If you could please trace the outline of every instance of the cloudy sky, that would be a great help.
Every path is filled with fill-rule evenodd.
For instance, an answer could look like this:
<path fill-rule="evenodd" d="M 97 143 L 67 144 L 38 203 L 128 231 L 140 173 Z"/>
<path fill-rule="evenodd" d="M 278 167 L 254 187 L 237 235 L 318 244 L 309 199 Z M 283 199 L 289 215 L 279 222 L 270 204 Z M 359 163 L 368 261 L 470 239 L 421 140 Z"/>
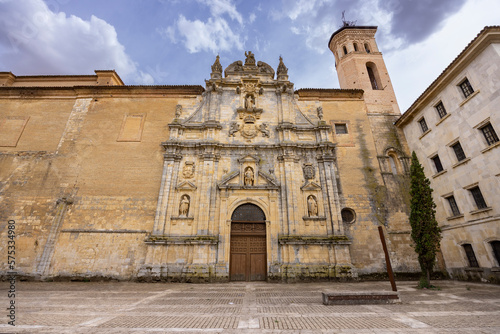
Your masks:
<path fill-rule="evenodd" d="M 485 25 L 500 25 L 500 0 L 271 0 L 12 0 L 0 0 L 0 71 L 9 71 L 17 75 L 50 74 L 93 74 L 95 69 L 115 69 L 126 84 L 178 84 L 203 85 L 210 75 L 210 67 L 218 53 L 224 68 L 236 60 L 244 60 L 244 50 L 252 50 L 257 60 L 266 62 L 276 69 L 280 54 L 289 70 L 289 76 L 296 88 L 339 88 L 333 57 L 327 46 L 331 34 L 341 26 L 342 11 L 348 21 L 357 21 L 357 25 L 378 25 L 376 38 L 392 79 L 401 109 L 405 111 L 420 94 L 477 34 Z"/>

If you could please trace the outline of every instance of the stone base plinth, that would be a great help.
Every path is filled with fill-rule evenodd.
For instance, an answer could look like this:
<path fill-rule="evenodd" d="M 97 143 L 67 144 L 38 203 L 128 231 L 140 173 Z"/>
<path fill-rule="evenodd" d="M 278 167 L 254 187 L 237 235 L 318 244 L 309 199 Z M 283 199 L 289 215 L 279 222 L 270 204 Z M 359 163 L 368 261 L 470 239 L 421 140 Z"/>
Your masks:
<path fill-rule="evenodd" d="M 398 292 L 363 292 L 344 291 L 342 292 L 322 292 L 323 305 L 348 305 L 371 304 L 384 304 L 401 303 Z"/>

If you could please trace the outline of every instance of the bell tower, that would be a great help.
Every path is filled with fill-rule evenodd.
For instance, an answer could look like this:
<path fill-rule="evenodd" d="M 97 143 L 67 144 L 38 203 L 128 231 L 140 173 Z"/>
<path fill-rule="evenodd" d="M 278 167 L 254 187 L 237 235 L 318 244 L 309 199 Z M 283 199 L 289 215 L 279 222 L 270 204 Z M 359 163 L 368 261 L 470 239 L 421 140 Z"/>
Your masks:
<path fill-rule="evenodd" d="M 378 48 L 375 38 L 375 34 L 377 30 L 377 26 L 352 26 L 348 25 L 341 28 L 332 34 L 329 43 L 329 48 L 335 56 L 335 62 L 341 89 L 362 89 L 364 92 L 364 97 L 367 107 L 369 113 L 400 114 L 400 112 L 390 78 L 381 53 Z"/>

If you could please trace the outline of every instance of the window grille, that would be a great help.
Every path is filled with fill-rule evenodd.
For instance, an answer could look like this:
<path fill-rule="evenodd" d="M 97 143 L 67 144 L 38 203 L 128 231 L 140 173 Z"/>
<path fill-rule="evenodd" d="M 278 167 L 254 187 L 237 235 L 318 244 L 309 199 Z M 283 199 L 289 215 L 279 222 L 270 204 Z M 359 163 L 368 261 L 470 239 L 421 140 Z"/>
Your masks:
<path fill-rule="evenodd" d="M 459 85 L 462 91 L 465 98 L 469 97 L 474 91 L 468 79 L 467 78 Z"/>
<path fill-rule="evenodd" d="M 466 254 L 469 264 L 470 267 L 479 267 L 478 263 L 473 250 L 472 246 L 469 244 L 464 244 L 463 247 L 466 253 Z"/>
<path fill-rule="evenodd" d="M 439 157 L 438 155 L 437 155 L 430 159 L 434 160 L 433 161 L 436 169 L 437 174 L 438 173 L 442 171 L 443 171 L 443 167 Z"/>
<path fill-rule="evenodd" d="M 424 132 L 428 131 L 428 127 L 426 123 L 425 118 L 421 118 L 423 119 L 419 120 L 419 123 L 421 127 L 422 131 L 422 132 L 426 133 Z"/>
<path fill-rule="evenodd" d="M 490 122 L 488 124 L 481 128 L 480 129 L 482 132 L 486 140 L 488 145 L 491 145 L 499 141 L 499 139 Z"/>
<path fill-rule="evenodd" d="M 477 209 L 480 209 L 487 208 L 487 205 L 484 199 L 479 187 L 476 186 L 476 187 L 469 189 L 472 195 L 477 207 Z"/>
<path fill-rule="evenodd" d="M 461 161 L 466 159 L 465 153 L 464 152 L 461 146 L 460 142 L 458 142 L 453 145 L 452 146 L 452 147 L 454 151 L 458 161 Z"/>
<path fill-rule="evenodd" d="M 442 102 L 439 102 L 435 107 L 437 111 L 440 118 L 443 118 L 447 113 L 445 108 Z"/>
<path fill-rule="evenodd" d="M 456 216 L 460 215 L 460 212 L 456 202 L 454 196 L 451 196 L 446 198 L 450 206 L 452 212 L 452 216 Z"/>

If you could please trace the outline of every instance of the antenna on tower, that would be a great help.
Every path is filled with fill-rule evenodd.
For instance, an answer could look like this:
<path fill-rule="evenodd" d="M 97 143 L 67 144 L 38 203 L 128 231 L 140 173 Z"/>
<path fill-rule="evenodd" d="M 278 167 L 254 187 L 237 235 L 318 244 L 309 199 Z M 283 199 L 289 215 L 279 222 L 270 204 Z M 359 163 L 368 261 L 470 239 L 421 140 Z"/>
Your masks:
<path fill-rule="evenodd" d="M 355 26 L 357 21 L 347 21 L 345 18 L 345 9 L 342 13 L 342 23 L 343 23 L 341 27 L 346 27 Z"/>

